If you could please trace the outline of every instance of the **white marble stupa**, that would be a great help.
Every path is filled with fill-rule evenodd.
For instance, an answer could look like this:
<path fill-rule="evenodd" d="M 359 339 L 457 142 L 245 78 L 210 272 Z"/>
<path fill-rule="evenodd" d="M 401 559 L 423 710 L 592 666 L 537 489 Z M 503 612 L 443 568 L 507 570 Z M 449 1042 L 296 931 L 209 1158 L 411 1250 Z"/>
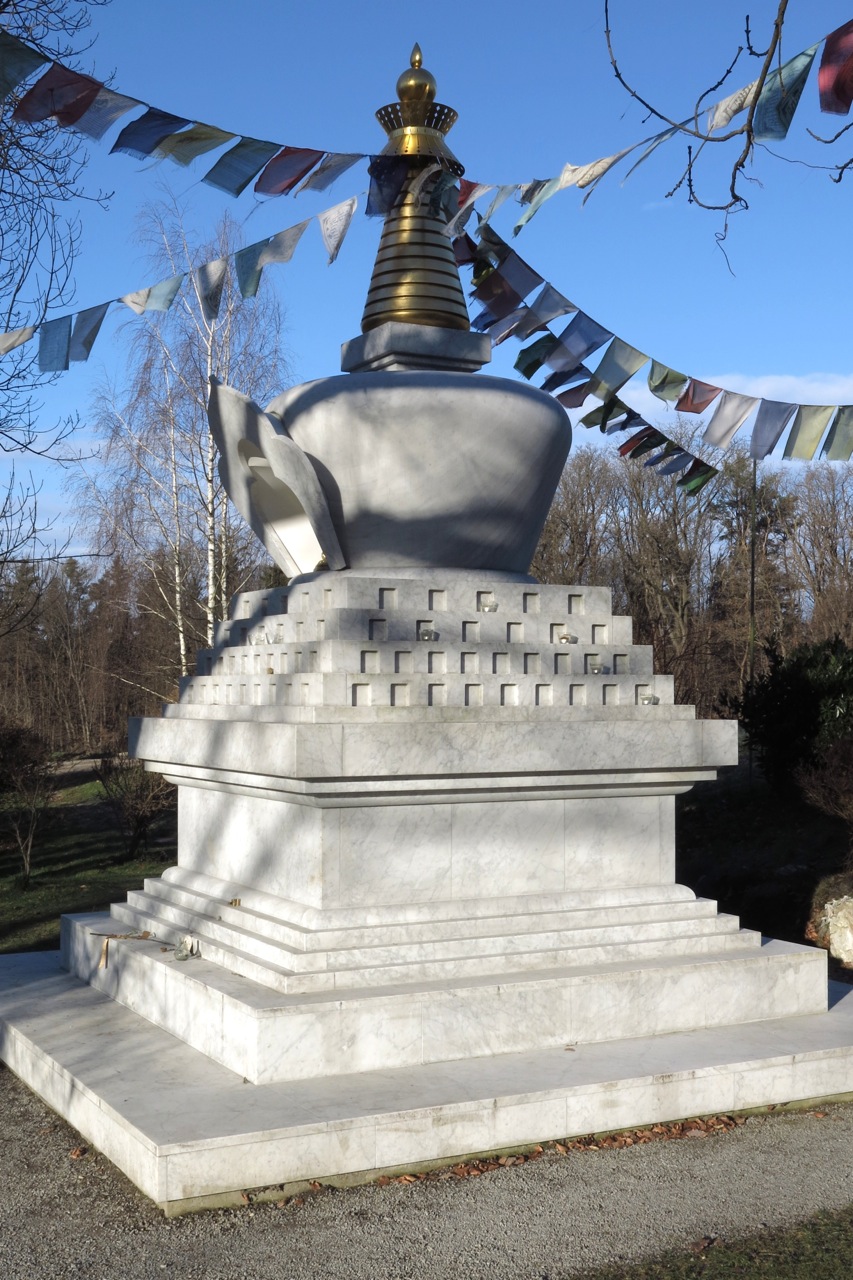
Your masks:
<path fill-rule="evenodd" d="M 443 215 L 431 207 L 429 163 L 462 172 L 445 141 L 456 114 L 434 101 L 435 84 L 415 53 L 392 105 L 377 113 L 389 136 L 387 155 L 408 161 L 407 179 L 385 223 L 360 336 L 343 346 L 343 374 L 289 389 L 263 411 L 238 391 L 215 383 L 209 411 L 229 495 L 291 581 L 286 588 L 241 594 L 173 706 L 131 725 L 131 752 L 179 787 L 179 863 L 103 916 L 66 918 L 61 958 L 13 957 L 0 962 L 2 1054 L 13 1068 L 168 1211 L 231 1199 L 243 1189 L 352 1177 L 595 1130 L 829 1094 L 849 1088 L 853 1015 L 843 1002 L 829 1015 L 824 953 L 760 938 L 674 880 L 674 797 L 736 759 L 736 724 L 696 720 L 693 707 L 674 705 L 672 678 L 655 673 L 650 648 L 633 644 L 630 618 L 614 616 L 606 587 L 539 585 L 526 574 L 570 445 L 570 424 L 560 404 L 534 387 L 478 373 L 490 356 L 488 339 L 472 333 Z"/>

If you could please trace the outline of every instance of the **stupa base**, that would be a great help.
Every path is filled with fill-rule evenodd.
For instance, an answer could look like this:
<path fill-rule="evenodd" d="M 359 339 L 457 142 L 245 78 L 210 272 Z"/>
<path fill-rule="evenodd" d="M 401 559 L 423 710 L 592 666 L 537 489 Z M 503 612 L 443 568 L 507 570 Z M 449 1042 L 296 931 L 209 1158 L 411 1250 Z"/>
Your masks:
<path fill-rule="evenodd" d="M 0 1054 L 11 1069 L 169 1215 L 241 1201 L 244 1190 L 279 1196 L 309 1180 L 348 1183 L 462 1157 L 586 1133 L 836 1095 L 853 1088 L 853 991 L 831 984 L 830 1012 L 597 1044 L 554 1046 L 529 1052 L 256 1086 L 61 969 L 57 953 L 0 957 Z M 774 941 L 766 945 L 793 958 L 808 949 Z"/>

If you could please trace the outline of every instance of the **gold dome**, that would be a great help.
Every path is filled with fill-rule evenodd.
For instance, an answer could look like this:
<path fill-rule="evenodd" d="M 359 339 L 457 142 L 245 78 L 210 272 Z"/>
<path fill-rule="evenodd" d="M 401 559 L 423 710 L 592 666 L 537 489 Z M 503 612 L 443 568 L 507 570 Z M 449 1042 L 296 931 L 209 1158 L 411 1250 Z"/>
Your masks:
<path fill-rule="evenodd" d="M 435 79 L 430 72 L 422 67 L 422 54 L 419 46 L 416 42 L 413 48 L 410 61 L 410 68 L 403 72 L 398 79 L 396 88 L 398 97 L 401 103 L 425 103 L 430 104 L 434 101 L 437 87 Z"/>

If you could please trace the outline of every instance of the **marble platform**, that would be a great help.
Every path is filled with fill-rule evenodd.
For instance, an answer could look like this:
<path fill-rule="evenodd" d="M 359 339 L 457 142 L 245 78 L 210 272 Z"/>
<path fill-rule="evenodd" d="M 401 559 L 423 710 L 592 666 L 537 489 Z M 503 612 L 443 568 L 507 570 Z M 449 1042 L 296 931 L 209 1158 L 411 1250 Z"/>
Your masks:
<path fill-rule="evenodd" d="M 363 1180 L 469 1154 L 505 1150 L 541 1141 L 704 1114 L 724 1113 L 846 1093 L 853 1089 L 853 992 L 832 984 L 830 1012 L 620 1040 L 616 1043 L 555 1045 L 527 1052 L 256 1086 L 60 969 L 56 953 L 0 957 L 0 1055 L 25 1082 L 111 1160 L 168 1214 L 241 1201 L 242 1190 L 264 1189 L 273 1199 L 314 1179 L 337 1183 Z M 773 953 L 804 950 L 768 942 Z"/>
<path fill-rule="evenodd" d="M 1 962 L 2 1057 L 169 1212 L 262 1184 L 352 1175 L 596 1129 L 850 1089 L 853 1015 L 827 1014 L 826 957 L 820 950 L 765 940 L 675 881 L 674 797 L 736 760 L 736 725 L 697 721 L 692 707 L 674 705 L 672 679 L 655 673 L 649 648 L 633 644 L 630 619 L 613 614 L 608 590 L 540 585 L 515 574 L 420 569 L 403 576 L 323 572 L 275 590 L 243 594 L 164 715 L 131 724 L 131 751 L 179 787 L 178 863 L 102 915 L 65 918 L 59 962 L 23 957 Z M 195 954 L 181 961 L 174 948 L 188 938 Z"/>

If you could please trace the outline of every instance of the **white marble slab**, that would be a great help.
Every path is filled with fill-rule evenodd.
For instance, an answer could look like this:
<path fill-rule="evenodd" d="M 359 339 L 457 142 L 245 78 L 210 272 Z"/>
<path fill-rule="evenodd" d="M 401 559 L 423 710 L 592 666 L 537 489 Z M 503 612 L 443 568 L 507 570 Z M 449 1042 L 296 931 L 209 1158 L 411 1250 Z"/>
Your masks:
<path fill-rule="evenodd" d="M 183 929 L 159 930 L 156 939 L 114 938 L 102 952 L 105 935 L 127 932 L 126 911 L 115 907 L 116 920 L 96 916 L 63 918 L 64 961 L 80 979 L 254 1083 L 301 1079 L 509 1053 L 567 1042 L 584 1044 L 705 1027 L 736 1019 L 747 1022 L 821 1011 L 826 1007 L 826 956 L 817 950 L 773 941 L 759 947 L 760 937 L 710 919 L 686 933 L 654 928 L 647 942 L 628 938 L 610 945 L 562 946 L 524 951 L 487 945 L 480 956 L 435 959 L 416 955 L 404 966 L 395 956 L 357 966 L 289 973 L 198 936 L 201 955 L 183 963 L 160 944 L 181 938 Z"/>
<path fill-rule="evenodd" d="M 248 1188 L 352 1174 L 371 1176 L 406 1165 L 589 1132 L 849 1091 L 853 1070 L 853 991 L 835 988 L 830 1013 L 564 1049 L 561 1045 L 535 1051 L 401 1069 L 382 1069 L 339 1078 L 254 1086 L 89 987 L 60 972 L 53 953 L 0 957 L 0 1055 L 10 1067 L 167 1212 L 181 1211 Z"/>

